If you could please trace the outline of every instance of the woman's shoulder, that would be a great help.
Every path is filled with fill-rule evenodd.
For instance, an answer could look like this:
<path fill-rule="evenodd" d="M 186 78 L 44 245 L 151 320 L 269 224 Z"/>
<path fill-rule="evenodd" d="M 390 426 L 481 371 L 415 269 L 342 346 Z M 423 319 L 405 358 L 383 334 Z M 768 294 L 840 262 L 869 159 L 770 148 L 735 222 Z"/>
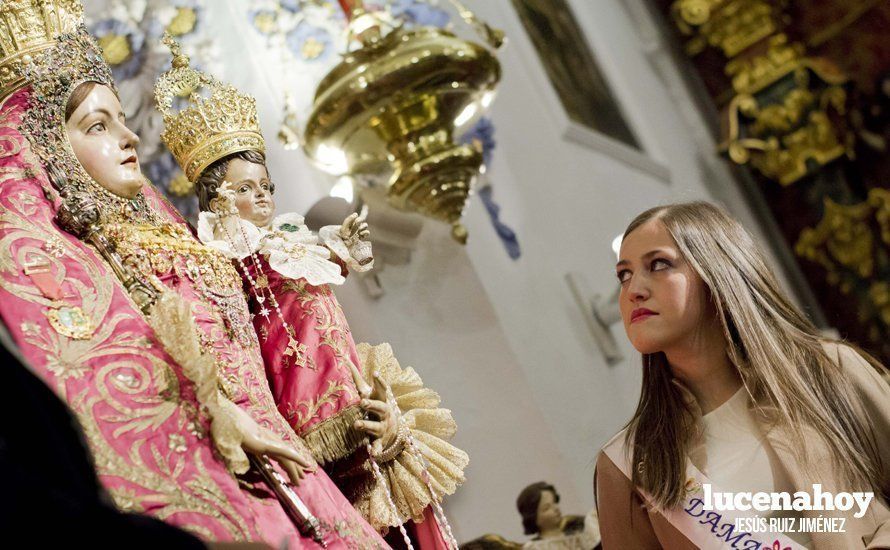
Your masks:
<path fill-rule="evenodd" d="M 848 354 L 853 353 L 859 355 L 849 345 L 841 341 L 824 339 L 820 341 L 822 347 L 826 354 L 837 362 L 841 363 L 841 353 Z"/>
<path fill-rule="evenodd" d="M 624 448 L 627 444 L 627 439 L 628 429 L 629 428 L 625 427 L 614 435 L 607 443 L 605 443 L 601 449 L 601 451 L 612 450 L 618 448 Z"/>
<path fill-rule="evenodd" d="M 890 382 L 887 377 L 887 370 L 874 359 L 868 360 L 853 346 L 837 341 L 823 341 L 822 345 L 829 357 L 837 363 L 844 374 L 849 380 L 856 394 L 870 415 L 880 414 L 890 420 Z"/>
<path fill-rule="evenodd" d="M 597 457 L 595 472 L 597 476 L 609 476 L 626 477 L 631 459 L 627 442 L 627 428 L 624 428 L 612 437 L 601 449 Z"/>
<path fill-rule="evenodd" d="M 859 352 L 855 345 L 840 340 L 824 339 L 820 341 L 824 351 L 832 358 L 842 363 L 846 361 L 860 362 L 868 365 L 868 362 Z"/>
<path fill-rule="evenodd" d="M 821 343 L 824 351 L 852 380 L 854 384 L 861 383 L 872 384 L 876 382 L 887 383 L 887 370 L 881 366 L 873 359 L 866 359 L 862 352 L 854 346 L 841 341 L 831 340 L 823 340 Z"/>

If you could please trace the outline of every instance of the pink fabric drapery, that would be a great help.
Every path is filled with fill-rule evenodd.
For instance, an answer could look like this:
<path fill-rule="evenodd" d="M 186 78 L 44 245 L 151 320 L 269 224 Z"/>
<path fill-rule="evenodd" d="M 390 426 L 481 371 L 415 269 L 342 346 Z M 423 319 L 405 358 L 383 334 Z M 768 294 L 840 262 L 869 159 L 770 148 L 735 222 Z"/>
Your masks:
<path fill-rule="evenodd" d="M 317 458 L 325 463 L 339 460 L 353 453 L 362 443 L 363 433 L 353 429 L 353 422 L 363 416 L 358 404 L 360 400 L 351 369 L 359 364 L 354 342 L 340 304 L 328 285 L 312 286 L 303 279 L 290 279 L 271 269 L 265 257 L 260 257 L 259 270 L 251 261 L 248 266 L 255 281 L 260 272 L 267 278 L 269 287 L 279 304 L 287 325 L 272 311 L 267 317 L 258 313 L 263 307 L 273 309 L 268 302 L 258 303 L 255 293 L 250 301 L 269 384 L 280 412 L 299 435 L 306 437 Z M 297 348 L 289 347 L 288 328 L 292 329 Z"/>
<path fill-rule="evenodd" d="M 248 478 L 244 487 L 228 472 L 209 442 L 208 421 L 198 405 L 193 386 L 164 348 L 112 272 L 93 249 L 58 228 L 52 220 L 59 202 L 48 182 L 45 172 L 17 127 L 28 105 L 28 88 L 9 96 L 0 109 L 0 316 L 28 363 L 66 402 L 82 424 L 102 483 L 122 510 L 149 514 L 191 531 L 208 540 L 263 540 L 275 546 L 286 540 L 291 548 L 318 547 L 299 535 L 268 489 Z M 329 543 L 332 548 L 373 548 L 384 544 L 321 470 L 302 482 L 297 491 L 330 530 Z M 242 391 L 236 400 L 255 417 L 287 439 L 294 438 L 276 412 L 263 375 L 257 345 L 241 348 L 224 338 L 214 340 L 226 370 L 221 375 L 240 378 Z M 221 335 L 220 321 L 212 306 L 197 300 L 194 281 L 168 273 L 165 281 L 196 307 L 199 327 L 210 339 Z M 176 224 L 180 222 L 149 185 L 145 192 L 154 207 L 163 209 Z M 65 334 L 71 326 L 90 333 L 81 339 Z"/>
<path fill-rule="evenodd" d="M 360 414 L 358 394 L 347 361 L 361 369 L 353 338 L 343 311 L 330 285 L 314 286 L 302 279 L 290 279 L 271 269 L 266 259 L 260 256 L 259 270 L 251 261 L 245 262 L 253 280 L 264 275 L 279 304 L 284 320 L 293 331 L 300 346 L 299 350 L 289 350 L 287 329 L 274 311 L 267 316 L 256 314 L 263 307 L 271 308 L 267 301 L 259 304 L 246 279 L 245 284 L 251 294 L 250 307 L 254 315 L 254 325 L 258 333 L 268 381 L 279 410 L 298 434 L 312 438 L 312 433 L 331 428 L 329 436 L 316 439 L 317 444 L 328 448 L 313 449 L 316 455 L 328 453 L 327 459 L 335 462 L 342 459 L 354 466 L 357 460 L 367 458 L 367 453 L 359 447 L 362 434 L 351 428 L 354 413 Z M 426 508 L 423 522 L 418 523 L 408 520 L 409 528 L 421 550 L 448 550 L 447 546 L 431 508 Z M 337 483 L 348 496 L 360 490 L 359 485 L 370 482 L 366 473 L 338 478 Z M 394 527 L 386 539 L 401 539 L 401 534 Z M 348 422 L 338 428 L 331 425 Z"/>

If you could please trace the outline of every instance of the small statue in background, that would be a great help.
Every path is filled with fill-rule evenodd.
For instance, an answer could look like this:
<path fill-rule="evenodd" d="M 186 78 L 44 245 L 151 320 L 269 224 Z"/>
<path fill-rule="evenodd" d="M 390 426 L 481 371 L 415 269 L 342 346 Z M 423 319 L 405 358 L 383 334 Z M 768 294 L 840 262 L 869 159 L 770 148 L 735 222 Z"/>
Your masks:
<path fill-rule="evenodd" d="M 517 508 L 521 515 L 525 534 L 534 535 L 533 539 L 525 544 L 524 548 L 539 550 L 591 550 L 601 548 L 598 522 L 595 508 L 584 517 L 576 516 L 563 516 L 559 506 L 560 497 L 554 486 L 545 482 L 536 482 L 526 487 L 517 498 Z"/>

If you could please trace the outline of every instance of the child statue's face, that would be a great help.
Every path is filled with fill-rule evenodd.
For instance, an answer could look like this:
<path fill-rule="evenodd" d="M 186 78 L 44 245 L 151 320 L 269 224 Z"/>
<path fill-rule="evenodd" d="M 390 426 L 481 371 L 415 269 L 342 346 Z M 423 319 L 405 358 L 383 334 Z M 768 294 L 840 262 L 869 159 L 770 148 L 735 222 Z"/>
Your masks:
<path fill-rule="evenodd" d="M 123 110 L 117 97 L 111 89 L 103 85 L 96 85 L 73 112 L 66 122 L 66 130 L 73 152 L 86 171 L 99 185 L 118 196 L 128 198 L 136 197 L 145 180 L 141 172 L 135 147 L 139 143 L 139 139 L 126 125 Z"/>
<path fill-rule="evenodd" d="M 265 227 L 270 224 L 274 213 L 274 203 L 271 190 L 272 186 L 265 165 L 251 162 L 236 158 L 230 161 L 225 176 L 225 181 L 232 183 L 231 187 L 235 193 L 235 205 L 241 218 L 251 222 L 258 227 Z"/>

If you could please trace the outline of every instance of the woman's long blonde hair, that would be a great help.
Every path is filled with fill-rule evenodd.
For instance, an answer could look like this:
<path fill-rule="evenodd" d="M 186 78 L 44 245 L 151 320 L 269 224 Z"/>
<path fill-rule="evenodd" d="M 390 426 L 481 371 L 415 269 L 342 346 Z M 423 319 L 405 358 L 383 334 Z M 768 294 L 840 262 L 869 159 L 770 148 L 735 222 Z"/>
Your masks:
<path fill-rule="evenodd" d="M 816 327 L 786 298 L 762 253 L 746 230 L 720 208 L 703 201 L 655 207 L 639 215 L 625 230 L 625 237 L 643 224 L 656 218 L 666 227 L 684 257 L 706 284 L 724 334 L 728 358 L 735 365 L 750 396 L 762 411 L 772 410 L 771 420 L 787 427 L 795 457 L 807 472 L 813 472 L 806 449 L 810 444 L 804 431 L 817 434 L 827 446 L 842 481 L 853 487 L 879 487 L 880 458 L 872 429 L 854 411 L 854 390 L 835 362 L 825 352 Z M 674 507 L 683 500 L 687 457 L 697 428 L 692 412 L 671 380 L 672 375 L 663 352 L 643 356 L 642 393 L 635 413 L 628 425 L 628 441 L 632 441 L 632 483 L 649 493 L 661 507 Z"/>

